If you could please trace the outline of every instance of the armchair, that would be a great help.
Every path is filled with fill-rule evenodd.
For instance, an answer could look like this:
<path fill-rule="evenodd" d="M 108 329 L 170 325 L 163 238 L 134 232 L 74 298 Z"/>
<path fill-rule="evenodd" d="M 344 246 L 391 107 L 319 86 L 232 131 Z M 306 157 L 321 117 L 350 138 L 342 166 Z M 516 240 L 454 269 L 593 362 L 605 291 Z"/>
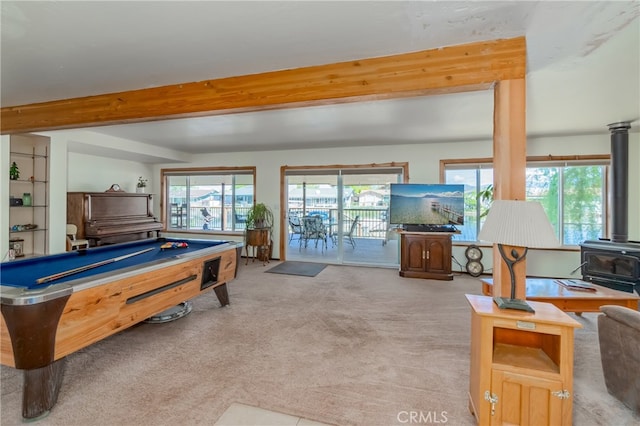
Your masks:
<path fill-rule="evenodd" d="M 638 375 L 640 371 L 640 311 L 620 306 L 606 305 L 599 309 L 604 313 L 598 317 L 598 331 L 601 359 L 606 387 L 609 393 L 615 397 L 637 414 L 640 414 L 640 379 Z"/>

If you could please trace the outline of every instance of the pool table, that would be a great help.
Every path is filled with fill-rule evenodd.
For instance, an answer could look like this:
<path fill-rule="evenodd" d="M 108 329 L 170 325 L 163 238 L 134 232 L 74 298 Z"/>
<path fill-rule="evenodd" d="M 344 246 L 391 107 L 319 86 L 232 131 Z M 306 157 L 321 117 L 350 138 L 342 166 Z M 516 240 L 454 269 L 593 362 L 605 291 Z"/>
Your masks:
<path fill-rule="evenodd" d="M 154 238 L 138 241 L 0 263 L 0 298 L 1 302 L 0 333 L 0 362 L 4 365 L 24 370 L 22 415 L 26 420 L 42 417 L 55 405 L 62 380 L 66 356 L 205 292 L 213 290 L 222 306 L 229 304 L 226 284 L 236 277 L 242 242 Z"/>

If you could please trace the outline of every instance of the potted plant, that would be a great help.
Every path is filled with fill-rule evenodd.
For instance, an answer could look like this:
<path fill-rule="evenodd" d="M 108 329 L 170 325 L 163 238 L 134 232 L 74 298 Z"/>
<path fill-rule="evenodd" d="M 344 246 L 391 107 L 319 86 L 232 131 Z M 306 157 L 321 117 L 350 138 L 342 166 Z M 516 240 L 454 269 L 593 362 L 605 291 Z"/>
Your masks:
<path fill-rule="evenodd" d="M 10 167 L 10 180 L 15 180 L 19 179 L 20 173 L 19 169 L 16 163 L 17 162 L 12 162 L 11 166 Z"/>
<path fill-rule="evenodd" d="M 245 244 L 247 252 L 247 262 L 248 260 L 248 246 L 254 246 L 254 257 L 257 249 L 257 258 L 263 262 L 267 262 L 271 256 L 272 247 L 271 234 L 271 229 L 274 223 L 274 216 L 272 211 L 265 203 L 257 203 L 248 210 L 247 214 L 245 234 Z"/>
<path fill-rule="evenodd" d="M 137 192 L 139 193 L 143 193 L 145 192 L 145 188 L 147 184 L 148 180 L 143 178 L 141 175 L 138 180 L 136 193 Z"/>
<path fill-rule="evenodd" d="M 274 218 L 272 210 L 264 203 L 258 203 L 250 208 L 247 214 L 246 227 L 255 229 L 266 228 L 271 228 L 274 222 Z"/>
<path fill-rule="evenodd" d="M 482 210 L 480 217 L 483 218 L 488 214 L 490 205 L 493 201 L 494 192 L 492 183 L 485 188 L 478 193 L 478 201 L 480 202 Z"/>

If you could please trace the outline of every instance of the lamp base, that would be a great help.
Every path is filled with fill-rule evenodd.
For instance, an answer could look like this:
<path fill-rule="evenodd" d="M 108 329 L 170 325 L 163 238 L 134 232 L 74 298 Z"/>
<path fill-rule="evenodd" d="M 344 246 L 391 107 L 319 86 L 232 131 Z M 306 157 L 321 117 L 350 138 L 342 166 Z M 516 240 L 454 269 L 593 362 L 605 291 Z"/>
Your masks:
<path fill-rule="evenodd" d="M 509 309 L 520 310 L 529 312 L 534 313 L 535 311 L 531 306 L 526 303 L 526 301 L 519 299 L 514 299 L 503 297 L 494 297 L 494 301 L 498 307 L 498 308 L 503 309 Z"/>

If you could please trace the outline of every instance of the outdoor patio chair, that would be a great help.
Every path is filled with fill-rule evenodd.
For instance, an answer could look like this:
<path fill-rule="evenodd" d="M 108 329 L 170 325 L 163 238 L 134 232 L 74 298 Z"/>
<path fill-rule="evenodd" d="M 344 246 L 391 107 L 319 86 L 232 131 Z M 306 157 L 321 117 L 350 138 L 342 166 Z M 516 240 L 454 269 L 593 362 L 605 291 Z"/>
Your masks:
<path fill-rule="evenodd" d="M 344 241 L 350 244 L 355 248 L 356 243 L 354 238 L 356 235 L 357 227 L 360 221 L 360 217 L 358 214 L 349 226 L 348 224 L 348 220 L 345 220 L 343 226 L 348 229 L 344 229 L 342 236 Z M 337 226 L 331 226 L 330 236 L 333 246 L 337 246 L 337 241 L 339 236 Z"/>
<path fill-rule="evenodd" d="M 206 230 L 210 229 L 209 228 L 209 225 L 213 218 L 211 214 L 208 211 L 206 207 L 201 209 L 201 213 L 204 219 L 203 228 L 201 229 Z"/>
<path fill-rule="evenodd" d="M 318 242 L 322 240 L 322 250 L 327 249 L 327 230 L 320 216 L 305 216 L 302 221 L 302 231 L 300 243 L 300 248 L 301 250 L 303 240 L 305 249 L 308 245 L 309 240 L 314 239 L 315 241 L 315 246 L 317 249 Z"/>
<path fill-rule="evenodd" d="M 234 215 L 235 223 L 238 224 L 242 224 L 242 223 L 246 224 L 247 220 L 247 217 L 248 216 L 236 213 Z"/>
<path fill-rule="evenodd" d="M 301 240 L 301 238 L 303 231 L 303 227 L 298 216 L 290 216 L 289 219 L 290 232 L 290 236 L 289 243 L 291 243 L 293 239 L 294 236 L 297 235 L 299 240 Z"/>
<path fill-rule="evenodd" d="M 360 215 L 356 216 L 349 229 L 349 232 L 344 235 L 344 241 L 348 242 L 350 244 L 355 248 L 356 244 L 354 237 L 356 232 Z"/>

